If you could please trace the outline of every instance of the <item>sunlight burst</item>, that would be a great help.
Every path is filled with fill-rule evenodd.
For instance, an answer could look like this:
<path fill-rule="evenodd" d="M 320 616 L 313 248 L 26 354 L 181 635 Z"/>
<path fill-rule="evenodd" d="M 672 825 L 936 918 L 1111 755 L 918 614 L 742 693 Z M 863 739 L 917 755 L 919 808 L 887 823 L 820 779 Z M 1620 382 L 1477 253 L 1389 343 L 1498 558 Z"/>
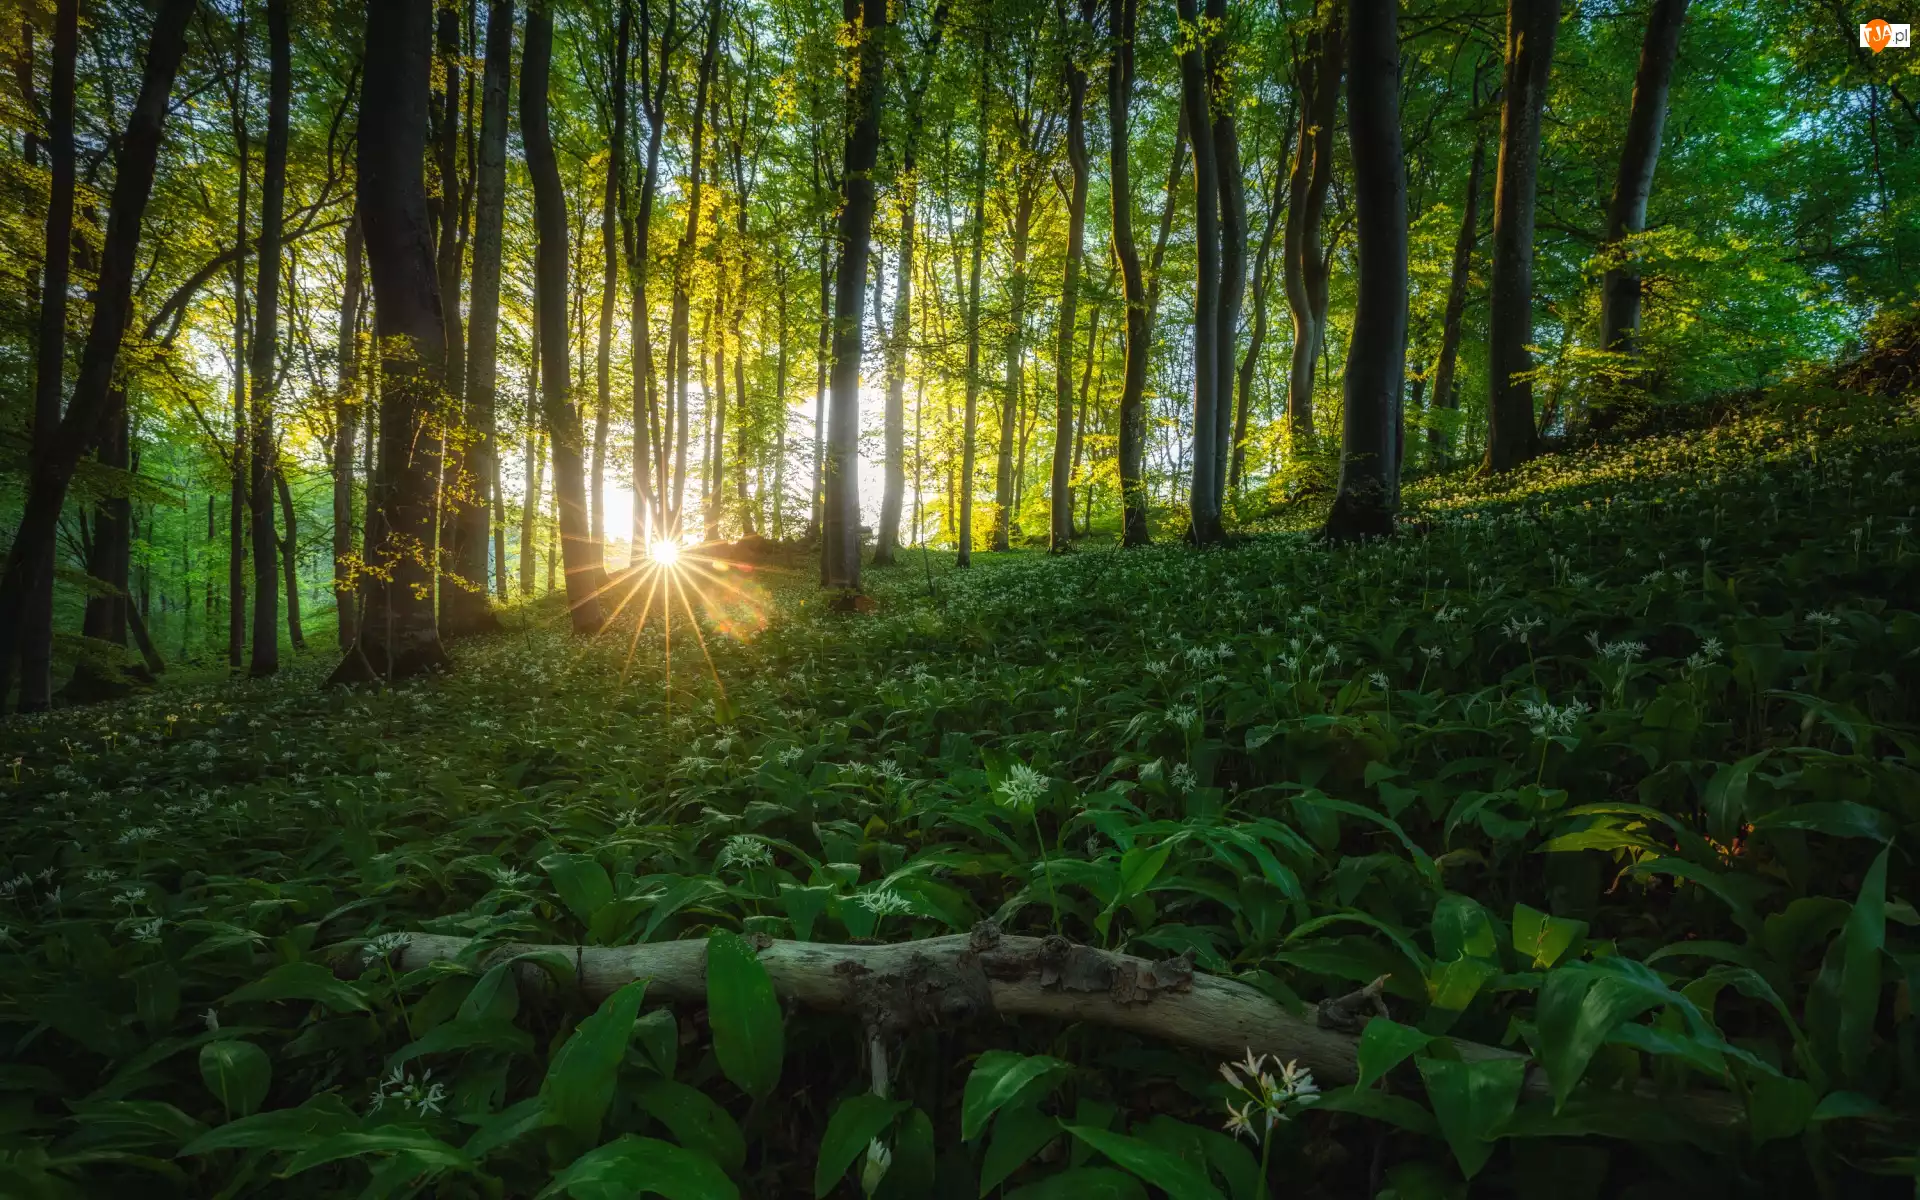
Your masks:
<path fill-rule="evenodd" d="M 681 549 L 676 541 L 662 539 L 653 541 L 649 546 L 648 555 L 652 562 L 663 567 L 674 567 L 680 558 Z"/>

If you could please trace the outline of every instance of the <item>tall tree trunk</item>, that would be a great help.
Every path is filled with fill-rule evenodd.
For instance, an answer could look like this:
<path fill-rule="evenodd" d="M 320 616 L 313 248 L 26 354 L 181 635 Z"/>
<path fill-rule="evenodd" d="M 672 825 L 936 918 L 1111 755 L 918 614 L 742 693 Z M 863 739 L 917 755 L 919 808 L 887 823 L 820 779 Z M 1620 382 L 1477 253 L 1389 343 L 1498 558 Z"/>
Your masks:
<path fill-rule="evenodd" d="M 1242 173 L 1228 45 L 1228 8 L 1226 0 L 1206 0 L 1206 14 L 1211 32 L 1205 50 L 1217 176 L 1220 220 L 1220 291 L 1216 323 L 1214 460 L 1209 475 L 1214 495 L 1210 510 L 1217 515 L 1223 512 L 1230 462 L 1236 442 L 1231 390 L 1237 356 L 1239 322 L 1247 283 L 1247 212 Z"/>
<path fill-rule="evenodd" d="M 808 533 L 810 539 L 818 537 L 821 529 L 826 457 L 826 402 L 832 350 L 832 300 L 834 283 L 831 230 L 823 232 L 820 244 L 818 342 L 816 357 L 816 379 L 813 433 L 812 487 Z"/>
<path fill-rule="evenodd" d="M 726 338 L 724 309 L 727 286 L 726 270 L 723 259 L 722 273 L 715 300 L 715 312 L 713 322 L 713 388 L 706 392 L 706 404 L 711 414 L 710 463 L 710 484 L 704 516 L 703 537 L 708 542 L 718 541 L 720 534 L 720 522 L 724 503 L 727 384 Z"/>
<path fill-rule="evenodd" d="M 109 494 L 96 501 L 90 537 L 85 546 L 85 564 L 89 576 L 103 585 L 100 594 L 90 594 L 85 601 L 81 633 L 86 637 L 124 648 L 127 640 L 129 609 L 128 596 L 131 532 L 128 496 Z M 61 693 L 62 698 L 77 703 L 89 703 L 124 695 L 129 687 L 119 671 L 85 653 L 76 661 L 72 677 Z M 100 465 L 122 473 L 130 468 L 130 424 L 125 390 L 115 387 L 105 429 L 95 452 Z"/>
<path fill-rule="evenodd" d="M 1405 370 L 1407 262 L 1406 181 L 1399 113 L 1399 60 L 1396 0 L 1349 0 L 1348 106 L 1358 244 L 1357 304 L 1344 374 L 1342 458 L 1338 490 L 1326 523 L 1326 535 L 1335 541 L 1392 534 L 1397 501 L 1398 462 L 1394 440 Z"/>
<path fill-rule="evenodd" d="M 1620 259 L 1620 244 L 1643 230 L 1667 110 L 1673 69 L 1689 0 L 1653 0 L 1635 79 L 1627 131 L 1609 209 L 1605 247 Z M 1630 253 L 1607 270 L 1603 278 L 1600 343 L 1603 349 L 1630 354 L 1634 352 L 1634 337 L 1639 321 L 1642 293 L 1640 276 Z M 1601 408 L 1596 424 L 1610 425 L 1614 421 L 1610 408 Z"/>
<path fill-rule="evenodd" d="M 771 511 L 772 534 L 775 541 L 784 539 L 785 472 L 787 449 L 788 415 L 786 390 L 788 369 L 788 311 L 787 276 L 784 269 L 785 255 L 782 249 L 775 270 L 777 337 L 775 388 L 777 420 L 774 471 L 773 500 Z"/>
<path fill-rule="evenodd" d="M 1036 196 L 1020 181 L 1014 205 L 1009 283 L 1009 331 L 1006 349 L 1005 390 L 1001 406 L 995 481 L 995 506 L 991 548 L 996 551 L 1010 550 L 1011 527 L 1016 513 L 1013 460 L 1024 390 L 1024 369 L 1028 250 Z"/>
<path fill-rule="evenodd" d="M 956 568 L 970 568 L 972 544 L 972 515 L 977 446 L 981 319 L 981 282 L 985 236 L 985 209 L 990 139 L 990 97 L 991 23 L 986 23 L 982 33 L 980 92 L 971 257 L 968 281 L 966 397 L 963 422 L 962 465 L 958 481 L 959 523 Z"/>
<path fill-rule="evenodd" d="M 472 499 L 457 503 L 453 523 L 454 580 L 443 581 L 441 597 L 442 634 L 449 638 L 494 631 L 501 626 L 487 599 L 490 526 L 498 490 L 497 369 L 509 93 L 512 85 L 513 0 L 489 0 L 479 133 L 473 166 L 475 194 L 466 379 L 466 469 Z"/>
<path fill-rule="evenodd" d="M 1205 43 L 1199 36 L 1189 36 L 1179 57 L 1182 99 L 1194 153 L 1196 209 L 1195 224 L 1196 283 L 1193 352 L 1194 385 L 1189 539 L 1198 546 L 1215 544 L 1224 537 L 1214 473 L 1219 460 L 1215 449 L 1219 433 L 1220 376 L 1219 363 L 1222 285 L 1219 169 L 1209 93 Z M 1199 14 L 1197 0 L 1178 0 L 1182 26 L 1196 24 Z"/>
<path fill-rule="evenodd" d="M 233 319 L 233 443 L 230 460 L 228 539 L 228 662 L 230 669 L 239 670 L 246 650 L 246 568 L 249 455 L 247 378 L 249 364 L 245 254 L 236 256 L 232 266 Z M 234 83 L 230 98 L 232 123 L 237 155 L 236 246 L 250 243 L 248 224 L 250 188 L 250 139 L 247 123 L 248 42 L 246 12 L 242 6 L 237 23 L 237 46 Z"/>
<path fill-rule="evenodd" d="M 436 56 L 439 62 L 440 93 L 434 98 L 430 128 L 438 188 L 430 200 L 429 215 L 435 227 L 436 270 L 441 298 L 446 353 L 445 380 L 449 414 L 457 414 L 461 427 L 444 444 L 439 496 L 440 542 L 436 556 L 439 623 L 442 635 L 450 638 L 476 622 L 475 613 L 485 611 L 484 580 L 462 572 L 461 563 L 471 555 L 465 543 L 485 497 L 474 468 L 466 394 L 466 346 L 461 313 L 462 271 L 468 196 L 458 167 L 462 130 L 462 41 L 460 4 L 437 0 Z"/>
<path fill-rule="evenodd" d="M 284 535 L 278 546 L 286 594 L 286 612 L 289 640 L 294 650 L 303 652 L 306 648 L 301 617 L 301 603 L 298 582 L 298 547 L 297 518 L 285 470 L 275 470 L 273 480 L 279 501 Z"/>
<path fill-rule="evenodd" d="M 570 393 L 567 293 L 568 285 L 568 236 L 566 203 L 549 128 L 549 85 L 553 21 L 551 0 L 537 0 L 529 6 L 521 78 L 521 126 L 534 193 L 537 232 L 536 281 L 538 314 L 542 325 L 542 400 L 546 423 L 551 433 L 555 492 L 572 628 L 578 633 L 591 633 L 601 626 L 600 594 L 605 580 L 600 548 L 590 537 L 587 521 L 580 413 Z"/>
<path fill-rule="evenodd" d="M 1237 496 L 1242 488 L 1245 472 L 1245 455 L 1253 388 L 1268 327 L 1267 302 L 1271 278 L 1271 255 L 1277 231 L 1283 223 L 1283 173 L 1274 168 L 1274 184 L 1254 265 L 1251 292 L 1252 322 L 1245 354 L 1239 362 L 1236 374 L 1236 399 L 1228 487 Z"/>
<path fill-rule="evenodd" d="M 423 170 L 427 139 L 433 40 L 431 0 L 368 0 L 357 157 L 358 204 L 373 287 L 376 341 L 382 354 L 377 464 L 367 503 L 368 566 L 375 572 L 366 591 L 358 636 L 332 677 L 342 683 L 405 678 L 446 667 L 433 609 L 435 502 L 442 453 L 435 415 L 444 382 L 446 344 Z"/>
<path fill-rule="evenodd" d="M 335 417 L 336 432 L 331 459 L 333 510 L 333 573 L 338 643 L 341 647 L 351 645 L 356 635 L 357 575 L 353 544 L 354 516 L 354 463 L 359 419 L 362 405 L 358 332 L 363 296 L 363 240 L 358 217 L 350 219 L 345 236 L 345 276 L 339 322 L 339 375 Z"/>
<path fill-rule="evenodd" d="M 1473 255 L 1479 233 L 1479 205 L 1484 169 L 1486 138 L 1484 124 L 1478 122 L 1471 156 L 1461 223 L 1454 247 L 1447 298 L 1443 316 L 1441 347 L 1434 372 L 1433 392 L 1430 403 L 1433 409 L 1453 409 L 1457 407 L 1454 379 Z M 1446 432 L 1437 425 L 1429 425 L 1429 448 L 1436 460 L 1445 463 L 1449 448 Z"/>
<path fill-rule="evenodd" d="M 251 361 L 251 444 L 249 489 L 254 580 L 252 640 L 249 674 L 257 679 L 277 672 L 279 635 L 278 546 L 273 520 L 277 450 L 273 429 L 281 267 L 291 78 L 290 30 L 285 0 L 268 0 L 267 8 L 270 64 L 269 119 L 265 151 Z"/>
<path fill-rule="evenodd" d="M 655 488 L 655 432 L 658 427 L 658 398 L 651 340 L 651 310 L 648 295 L 651 220 L 664 127 L 664 101 L 671 82 L 671 55 L 674 42 L 672 22 L 679 10 L 676 3 L 669 10 L 670 24 L 660 40 L 661 50 L 658 90 L 653 90 L 649 41 L 651 30 L 651 5 L 642 6 L 639 43 L 642 77 L 639 98 L 647 116 L 648 132 L 638 202 L 623 219 L 626 238 L 631 311 L 632 417 L 634 432 L 634 536 L 629 565 L 642 564 L 648 545 L 660 529 L 661 509 Z M 632 0 L 620 0 L 616 56 L 625 61 L 630 53 L 622 48 L 632 34 Z M 626 72 L 621 72 L 618 88 L 624 99 Z"/>
<path fill-rule="evenodd" d="M 51 621 L 50 598 L 59 515 L 79 460 L 100 434 L 112 408 L 114 367 L 129 316 L 142 220 L 151 193 L 172 83 L 184 52 L 186 27 L 196 7 L 195 0 L 163 0 L 155 16 L 140 85 L 125 132 L 119 140 L 92 318 L 69 403 L 44 440 L 37 436 L 28 472 L 25 503 L 0 580 L 0 702 L 9 694 L 16 660 L 23 666 L 22 707 L 43 708 L 50 701 Z M 64 273 L 70 243 L 70 216 L 65 247 L 49 237 L 47 274 Z M 41 388 L 59 388 L 60 376 L 39 368 L 36 375 L 36 419 L 42 414 Z M 56 324 L 47 320 L 44 301 L 42 323 L 55 329 L 61 359 L 64 355 L 64 311 Z M 48 605 L 44 627 L 34 606 L 45 597 Z M 55 75 L 71 70 L 72 55 L 62 68 L 56 55 Z M 71 152 L 71 136 L 65 148 L 51 146 L 54 156 Z M 49 215 L 49 234 L 58 234 L 57 218 Z M 43 297 L 53 290 L 43 283 Z"/>
<path fill-rule="evenodd" d="M 1310 35 L 1308 54 L 1300 78 L 1301 115 L 1295 154 L 1288 187 L 1288 204 L 1282 249 L 1283 281 L 1293 327 L 1287 406 L 1289 454 L 1309 452 L 1314 442 L 1314 378 L 1324 337 L 1329 262 L 1321 241 L 1325 202 L 1332 175 L 1333 128 L 1337 119 L 1343 53 L 1340 5 L 1336 1 L 1325 8 L 1321 26 Z"/>
<path fill-rule="evenodd" d="M 544 486 L 539 398 L 542 349 L 539 299 L 536 294 L 525 420 L 524 477 L 526 481 L 518 544 L 519 589 L 522 596 L 533 596 L 537 554 L 536 545 L 536 522 Z"/>
<path fill-rule="evenodd" d="M 77 55 L 78 0 L 59 0 L 56 6 L 49 85 L 47 141 L 51 171 L 49 206 L 46 218 L 35 352 L 33 458 L 36 463 L 51 451 L 62 414 L 73 235 L 73 212 L 76 183 L 75 120 L 75 67 Z M 19 651 L 22 671 L 19 708 L 23 712 L 47 710 L 52 698 L 53 588 L 56 563 L 55 539 L 48 538 L 38 552 L 32 591 L 27 600 Z M 28 88 L 32 88 L 31 63 L 22 66 Z M 30 136 L 26 156 L 31 165 L 35 157 L 35 146 Z M 0 684 L 13 663 L 0 664 Z M 0 687 L 0 707 L 5 707 L 5 690 Z"/>
<path fill-rule="evenodd" d="M 1055 370 L 1055 432 L 1050 487 L 1050 551 L 1064 554 L 1073 539 L 1072 467 L 1075 459 L 1072 360 L 1082 259 L 1089 170 L 1084 111 L 1089 77 L 1076 49 L 1069 49 L 1066 67 L 1067 111 L 1067 151 L 1072 179 L 1069 207 L 1068 241 L 1058 322 Z M 1079 20 L 1084 27 L 1092 29 L 1095 0 L 1079 0 Z"/>
<path fill-rule="evenodd" d="M 1150 328 L 1144 278 L 1132 228 L 1133 200 L 1130 179 L 1130 121 L 1138 0 L 1109 0 L 1110 30 L 1115 43 L 1107 70 L 1112 243 L 1120 266 L 1125 313 L 1125 365 L 1118 417 L 1118 467 L 1122 506 L 1122 541 L 1125 546 L 1146 545 L 1150 540 L 1144 461 L 1146 419 L 1144 395 L 1150 349 Z"/>
<path fill-rule="evenodd" d="M 886 56 L 888 0 L 842 0 L 843 21 L 857 46 L 845 102 L 852 119 L 846 137 L 841 176 L 843 192 L 837 235 L 839 255 L 836 271 L 829 437 L 822 525 L 822 587 L 832 589 L 858 589 L 861 581 L 858 476 L 859 392 L 867 265 L 876 200 L 874 172 L 878 154 Z"/>
<path fill-rule="evenodd" d="M 724 16 L 721 0 L 710 0 L 706 20 L 706 42 L 696 85 L 689 156 L 691 183 L 688 196 L 686 227 L 676 256 L 671 328 L 675 348 L 678 433 L 671 490 L 669 494 L 669 533 L 676 537 L 681 535 L 689 436 L 690 310 L 694 259 L 698 245 L 704 169 L 704 140 L 708 100 L 717 64 L 721 28 Z"/>
<path fill-rule="evenodd" d="M 619 201 L 625 170 L 627 104 L 625 96 L 628 38 L 623 25 L 616 37 L 614 69 L 611 82 L 610 117 L 611 131 L 601 213 L 602 283 L 596 359 L 596 400 L 591 468 L 591 538 L 603 551 L 606 542 L 605 473 L 611 409 L 611 350 L 619 272 Z"/>
<path fill-rule="evenodd" d="M 1532 333 L 1532 257 L 1542 117 L 1560 11 L 1560 0 L 1509 0 L 1500 156 L 1497 170 L 1489 314 L 1489 427 L 1484 469 L 1504 472 L 1533 457 L 1538 452 L 1528 347 Z"/>

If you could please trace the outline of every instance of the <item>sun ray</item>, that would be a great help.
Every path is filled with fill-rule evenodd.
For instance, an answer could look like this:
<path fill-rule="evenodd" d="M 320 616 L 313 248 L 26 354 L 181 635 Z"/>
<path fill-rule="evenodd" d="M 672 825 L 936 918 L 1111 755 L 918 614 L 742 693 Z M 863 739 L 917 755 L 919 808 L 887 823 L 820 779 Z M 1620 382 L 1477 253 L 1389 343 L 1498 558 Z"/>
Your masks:
<path fill-rule="evenodd" d="M 714 682 L 723 699 L 725 695 L 725 689 L 707 646 L 697 618 L 692 609 L 691 604 L 687 599 L 684 590 L 679 590 L 679 596 L 687 612 L 688 619 Z"/>

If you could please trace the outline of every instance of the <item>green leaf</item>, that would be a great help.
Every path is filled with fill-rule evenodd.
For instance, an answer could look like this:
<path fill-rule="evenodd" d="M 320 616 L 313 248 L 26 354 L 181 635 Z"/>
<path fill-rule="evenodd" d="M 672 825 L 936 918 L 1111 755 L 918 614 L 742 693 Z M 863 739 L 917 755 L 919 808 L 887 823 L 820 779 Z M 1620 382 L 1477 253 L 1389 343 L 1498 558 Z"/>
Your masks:
<path fill-rule="evenodd" d="M 1439 1137 L 1439 1128 L 1431 1113 L 1414 1100 L 1379 1089 L 1362 1089 L 1354 1084 L 1323 1093 L 1314 1107 L 1320 1110 L 1349 1113 L 1383 1121 L 1422 1136 Z"/>
<path fill-rule="evenodd" d="M 810 942 L 813 925 L 825 911 L 835 889 L 830 886 L 802 886 L 783 882 L 778 886 L 785 911 L 794 928 L 795 939 Z"/>
<path fill-rule="evenodd" d="M 1171 853 L 1172 842 L 1164 842 L 1155 847 L 1134 846 L 1121 856 L 1117 893 L 1109 909 L 1116 909 L 1129 900 L 1145 893 L 1164 867 Z"/>
<path fill-rule="evenodd" d="M 136 1014 L 149 1033 L 156 1035 L 164 1032 L 178 1013 L 180 1001 L 180 983 L 178 975 L 170 963 L 163 962 L 148 963 L 133 973 Z"/>
<path fill-rule="evenodd" d="M 1615 1026 L 1658 1005 L 1660 1000 L 1626 980 L 1565 967 L 1549 974 L 1541 990 L 1537 1007 L 1537 1029 L 1541 1045 L 1540 1060 L 1551 1081 L 1556 1110 L 1561 1107 L 1583 1074 L 1593 1056 Z"/>
<path fill-rule="evenodd" d="M 719 930 L 708 939 L 706 987 L 715 1054 L 725 1075 L 748 1094 L 760 1099 L 770 1094 L 779 1081 L 784 1053 L 784 1031 L 782 1016 L 772 982 L 751 945 L 734 933 Z"/>
<path fill-rule="evenodd" d="M 1225 1200 L 1204 1172 L 1176 1155 L 1134 1137 L 1079 1125 L 1066 1125 L 1065 1131 L 1087 1144 L 1120 1167 L 1165 1192 L 1174 1200 Z"/>
<path fill-rule="evenodd" d="M 1426 981 L 1430 1008 L 1421 1026 L 1427 1033 L 1443 1034 L 1465 1010 L 1487 981 L 1499 973 L 1498 965 L 1482 959 L 1462 957 L 1449 962 L 1437 964 L 1431 969 Z"/>
<path fill-rule="evenodd" d="M 509 1022 L 490 1018 L 473 1018 L 462 1016 L 437 1026 L 393 1055 L 388 1061 L 388 1069 L 392 1070 L 422 1055 L 457 1052 L 474 1049 L 496 1049 L 512 1054 L 523 1054 L 532 1051 L 534 1043 L 532 1035 Z"/>
<path fill-rule="evenodd" d="M 1435 961 L 1444 962 L 1467 956 L 1482 959 L 1493 959 L 1499 951 L 1492 923 L 1485 910 L 1478 902 L 1466 896 L 1449 893 L 1441 896 L 1436 905 L 1431 923 Z"/>
<path fill-rule="evenodd" d="M 549 1123 L 551 1116 L 547 1109 L 544 1097 L 537 1095 L 521 1100 L 503 1111 L 492 1115 L 475 1131 L 462 1148 L 464 1153 L 477 1162 L 496 1150 L 504 1147 L 528 1133 Z"/>
<path fill-rule="evenodd" d="M 1023 1104 L 1003 1110 L 1000 1119 L 995 1122 L 993 1135 L 981 1160 L 979 1196 L 983 1197 L 1003 1182 L 1044 1147 L 1061 1135 L 1057 1120 Z"/>
<path fill-rule="evenodd" d="M 1858 898 L 1840 935 L 1846 951 L 1840 978 L 1838 1038 L 1839 1058 L 1843 1075 L 1850 1081 L 1861 1081 L 1866 1074 L 1873 1041 L 1873 1028 L 1880 1003 L 1882 955 L 1885 931 L 1885 887 L 1890 847 L 1882 850 L 1867 873 Z"/>
<path fill-rule="evenodd" d="M 500 963 L 488 969 L 474 985 L 462 1002 L 457 1015 L 464 1020 L 490 1020 L 511 1022 L 517 1014 L 519 1003 L 518 985 L 509 963 Z"/>
<path fill-rule="evenodd" d="M 1363 1030 L 1357 1049 L 1358 1079 L 1354 1085 L 1355 1089 L 1364 1089 L 1412 1055 L 1426 1048 L 1434 1039 L 1432 1035 L 1377 1015 L 1369 1021 Z"/>
<path fill-rule="evenodd" d="M 656 1009 L 643 1014 L 635 1024 L 635 1037 L 648 1061 L 662 1077 L 673 1078 L 677 1064 L 679 1037 L 679 1024 L 672 1011 L 667 1009 Z"/>
<path fill-rule="evenodd" d="M 1079 1167 L 1060 1172 L 1008 1193 L 1007 1200 L 1147 1200 L 1147 1192 L 1133 1175 L 1107 1167 Z"/>
<path fill-rule="evenodd" d="M 199 1064 L 202 1079 L 221 1104 L 229 1117 L 244 1117 L 254 1112 L 265 1097 L 271 1081 L 272 1070 L 269 1058 L 257 1045 L 239 1039 L 225 1039 L 207 1043 L 201 1050 Z"/>
<path fill-rule="evenodd" d="M 598 1142 L 602 1120 L 614 1093 L 618 1069 L 625 1056 L 645 990 L 646 980 L 635 980 L 608 997 L 595 1012 L 582 1020 L 558 1051 L 554 1053 L 541 1089 L 554 1123 L 569 1129 L 586 1145 Z"/>
<path fill-rule="evenodd" d="M 874 1200 L 925 1200 L 935 1186 L 937 1169 L 935 1138 L 931 1118 L 916 1106 L 905 1113 L 898 1123 L 892 1148 L 892 1162 L 874 1195 Z"/>
<path fill-rule="evenodd" d="M 739 1200 L 738 1188 L 715 1163 L 698 1152 L 649 1138 L 625 1135 L 582 1154 L 538 1194 L 543 1198 L 563 1193 L 575 1200 L 625 1200 L 648 1192 L 675 1200 Z"/>
<path fill-rule="evenodd" d="M 301 1150 L 285 1167 L 281 1174 L 291 1176 L 330 1162 L 378 1153 L 403 1154 L 422 1166 L 440 1169 L 470 1169 L 474 1163 L 465 1153 L 423 1132 L 396 1128 L 383 1128 L 369 1131 L 345 1131 L 328 1135 Z"/>
<path fill-rule="evenodd" d="M 1748 1132 L 1757 1145 L 1767 1141 L 1800 1136 L 1815 1110 L 1815 1092 L 1805 1081 L 1799 1079 L 1763 1077 L 1755 1081 L 1747 1096 Z"/>
<path fill-rule="evenodd" d="M 230 993 L 222 1003 L 228 1005 L 249 1002 L 300 1000 L 320 1003 L 337 1012 L 369 1011 L 369 1005 L 357 989 L 350 984 L 337 978 L 323 966 L 306 960 L 279 964 L 261 978 Z"/>
<path fill-rule="evenodd" d="M 653 1078 L 630 1090 L 636 1102 L 646 1112 L 667 1127 L 682 1146 L 702 1152 L 730 1175 L 738 1174 L 744 1164 L 746 1142 L 732 1116 L 723 1108 L 697 1089 L 670 1079 Z"/>
<path fill-rule="evenodd" d="M 1516 952 L 1531 957 L 1533 968 L 1543 970 L 1551 967 L 1577 942 L 1586 935 L 1587 922 L 1551 916 L 1523 904 L 1515 904 L 1511 928 L 1513 945 Z"/>
<path fill-rule="evenodd" d="M 1028 1083 L 1049 1073 L 1069 1069 L 1069 1064 L 1048 1056 L 1025 1056 L 1013 1051 L 991 1050 L 980 1055 L 964 1086 L 961 1120 L 962 1141 L 971 1141 L 979 1136 L 994 1113 L 1013 1099 Z"/>
<path fill-rule="evenodd" d="M 1839 837 L 1868 839 L 1884 842 L 1890 841 L 1897 829 L 1896 819 L 1885 811 L 1850 801 L 1822 801 L 1794 805 L 1773 811 L 1755 819 L 1752 824 L 1756 832 L 1780 829 L 1803 830 Z"/>
<path fill-rule="evenodd" d="M 1465 1176 L 1471 1180 L 1492 1156 L 1494 1131 L 1513 1113 L 1528 1066 L 1524 1058 L 1507 1058 L 1465 1062 L 1425 1057 L 1415 1059 L 1441 1130 Z"/>
<path fill-rule="evenodd" d="M 613 899 L 613 887 L 605 869 L 591 855 L 556 853 L 541 859 L 540 866 L 546 870 L 557 892 L 570 911 L 582 922 L 590 922 L 597 911 Z"/>
<path fill-rule="evenodd" d="M 1753 771 L 1771 754 L 1771 750 L 1764 750 L 1732 764 L 1721 766 L 1705 786 L 1702 801 L 1709 820 L 1709 829 L 1715 838 L 1723 843 L 1729 843 L 1744 821 L 1747 805 L 1747 792 Z"/>
<path fill-rule="evenodd" d="M 814 1178 L 814 1195 L 823 1198 L 833 1189 L 871 1142 L 890 1125 L 897 1114 L 908 1107 L 907 1101 L 887 1100 L 869 1093 L 861 1093 L 845 1099 L 833 1112 L 822 1140 Z"/>
<path fill-rule="evenodd" d="M 346 1107 L 337 1095 L 325 1093 L 298 1107 L 258 1113 L 231 1121 L 205 1133 L 181 1149 L 180 1155 L 196 1155 L 234 1149 L 270 1149 L 291 1152 L 322 1136 L 352 1128 L 361 1119 Z"/>

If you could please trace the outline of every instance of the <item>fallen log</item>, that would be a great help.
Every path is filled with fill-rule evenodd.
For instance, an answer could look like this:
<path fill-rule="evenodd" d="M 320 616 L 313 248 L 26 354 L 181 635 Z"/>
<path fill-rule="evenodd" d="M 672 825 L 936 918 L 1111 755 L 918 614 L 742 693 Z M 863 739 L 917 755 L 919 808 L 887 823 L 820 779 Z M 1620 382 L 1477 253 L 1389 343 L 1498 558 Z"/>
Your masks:
<path fill-rule="evenodd" d="M 778 995 L 806 1009 L 858 1015 L 870 1029 L 891 1033 L 1001 1018 L 1035 1017 L 1103 1025 L 1237 1059 L 1248 1050 L 1298 1062 L 1328 1086 L 1355 1082 L 1363 1004 L 1378 1008 L 1379 981 L 1339 1000 L 1324 1001 L 1312 1017 L 1297 1015 L 1248 984 L 1194 972 L 1190 956 L 1156 962 L 1073 943 L 1064 937 L 1005 936 L 988 921 L 971 933 L 883 945 L 837 945 L 754 937 L 752 941 Z M 706 941 L 686 940 L 620 947 L 492 943 L 475 966 L 529 954 L 558 953 L 573 964 L 578 993 L 595 1004 L 636 979 L 648 979 L 648 998 L 696 1004 L 706 1001 Z M 391 959 L 404 972 L 463 958 L 475 944 L 470 938 L 412 933 Z M 1686 1106 L 1703 1124 L 1725 1127 L 1744 1121 L 1743 1104 L 1733 1094 L 1693 1093 Z M 1467 1061 L 1525 1058 L 1513 1051 L 1455 1039 L 1455 1049 Z M 524 989 L 549 987 L 544 968 L 525 960 L 516 966 Z M 1536 1065 L 1528 1069 L 1524 1093 L 1531 1098 L 1551 1095 L 1545 1073 Z"/>

